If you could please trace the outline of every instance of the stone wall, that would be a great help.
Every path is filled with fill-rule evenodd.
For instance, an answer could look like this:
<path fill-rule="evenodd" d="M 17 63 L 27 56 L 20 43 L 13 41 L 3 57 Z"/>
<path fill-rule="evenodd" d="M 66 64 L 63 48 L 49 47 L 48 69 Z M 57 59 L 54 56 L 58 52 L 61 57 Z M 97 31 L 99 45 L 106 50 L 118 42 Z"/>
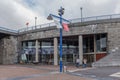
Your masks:
<path fill-rule="evenodd" d="M 70 30 L 71 31 L 67 32 L 63 30 L 63 36 L 68 36 L 77 35 L 90 34 L 101 33 L 105 33 L 105 26 L 102 25 L 104 24 L 93 24 L 91 25 L 86 25 L 82 26 L 78 25 L 74 26 L 70 26 Z M 23 34 L 20 34 L 19 37 L 20 41 L 29 40 L 33 40 L 37 39 L 48 38 L 59 37 L 59 29 L 55 28 L 48 30 L 47 29 L 42 31 L 40 30 L 35 31 L 37 32 L 27 32 Z"/>
<path fill-rule="evenodd" d="M 3 62 L 3 58 L 4 46 L 4 40 L 2 39 L 0 39 L 0 64 L 4 63 Z"/>
<path fill-rule="evenodd" d="M 112 23 L 112 24 L 107 26 L 108 40 L 108 49 L 109 53 L 113 53 L 111 52 L 117 48 L 119 48 L 120 50 L 120 23 Z"/>
<path fill-rule="evenodd" d="M 93 63 L 92 66 L 96 67 L 111 66 L 120 66 L 120 23 L 111 23 L 107 25 L 106 25 L 107 39 L 108 39 L 107 42 L 107 50 L 109 54 L 105 57 L 98 61 Z"/>
<path fill-rule="evenodd" d="M 7 36 L 9 37 L 5 37 L 3 40 L 2 38 L 3 42 L 3 47 L 1 48 L 2 54 L 2 64 L 15 64 L 13 63 L 17 62 L 17 55 L 18 57 L 17 48 L 17 37 L 15 36 Z M 3 48 L 3 49 L 2 50 L 2 48 Z"/>
<path fill-rule="evenodd" d="M 119 40 L 120 36 L 120 22 L 116 22 L 112 23 L 103 23 L 99 24 L 83 25 L 79 25 L 79 24 L 72 26 L 70 26 L 70 31 L 68 32 L 63 31 L 63 36 L 70 36 L 79 35 L 92 34 L 107 33 L 108 38 L 107 43 L 108 41 L 107 45 L 108 51 L 109 52 L 117 47 L 120 47 L 120 38 Z M 59 30 L 55 28 L 48 30 L 47 29 L 42 31 L 40 30 L 39 30 L 35 32 L 28 32 L 28 33 L 26 32 L 25 34 L 21 34 L 19 37 L 19 41 L 32 40 L 38 39 L 47 38 L 59 37 Z"/>

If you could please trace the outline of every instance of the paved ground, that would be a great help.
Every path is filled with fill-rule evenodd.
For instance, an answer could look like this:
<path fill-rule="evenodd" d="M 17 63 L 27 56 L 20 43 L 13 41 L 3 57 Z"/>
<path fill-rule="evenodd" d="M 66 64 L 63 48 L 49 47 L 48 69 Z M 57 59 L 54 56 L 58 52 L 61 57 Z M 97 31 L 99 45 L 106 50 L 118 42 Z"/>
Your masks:
<path fill-rule="evenodd" d="M 59 73 L 59 66 L 55 66 L 39 65 L 0 65 L 0 80 L 94 80 L 90 78 L 86 78 L 74 75 L 68 74 L 71 73 L 73 72 L 62 73 Z M 68 67 L 68 70 L 72 70 L 72 71 L 76 70 L 76 68 L 72 66 Z"/>
<path fill-rule="evenodd" d="M 120 67 L 103 67 L 99 68 L 92 68 L 92 69 L 77 71 L 69 74 L 81 76 L 82 77 L 87 77 L 85 78 L 89 77 L 87 78 L 92 78 L 96 80 L 120 80 Z"/>
<path fill-rule="evenodd" d="M 67 72 L 63 73 L 59 73 L 59 66 L 41 65 L 0 65 L 0 80 L 120 80 L 120 67 L 110 67 L 94 68 L 77 68 L 73 66 L 71 66 L 67 67 Z"/>

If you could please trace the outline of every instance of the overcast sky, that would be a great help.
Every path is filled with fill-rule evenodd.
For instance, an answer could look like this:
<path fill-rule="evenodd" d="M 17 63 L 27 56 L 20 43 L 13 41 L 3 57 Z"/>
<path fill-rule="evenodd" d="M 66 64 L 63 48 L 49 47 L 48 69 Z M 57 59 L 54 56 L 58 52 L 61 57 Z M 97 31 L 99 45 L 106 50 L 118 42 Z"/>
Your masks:
<path fill-rule="evenodd" d="M 61 6 L 65 8 L 65 12 L 63 16 L 64 18 L 69 19 L 80 18 L 80 7 L 83 7 L 83 15 L 84 17 L 93 16 L 105 15 L 114 14 L 119 14 L 120 12 L 120 0 L 1 0 L 0 5 L 0 26 L 12 29 L 20 29 L 26 27 L 26 22 L 29 22 L 29 26 L 34 26 L 35 24 L 35 17 L 37 17 L 37 25 L 47 23 L 49 22 L 46 18 L 49 14 L 50 13 L 57 15 L 58 14 L 58 10 L 60 7 Z"/>

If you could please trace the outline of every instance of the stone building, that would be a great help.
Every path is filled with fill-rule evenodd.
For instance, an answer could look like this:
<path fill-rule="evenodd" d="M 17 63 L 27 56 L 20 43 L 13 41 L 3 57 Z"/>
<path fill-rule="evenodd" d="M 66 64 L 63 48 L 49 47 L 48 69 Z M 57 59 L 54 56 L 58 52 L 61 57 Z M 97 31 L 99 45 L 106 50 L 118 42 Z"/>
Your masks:
<path fill-rule="evenodd" d="M 18 39 L 17 41 L 18 34 L 17 36 L 17 31 L 12 30 L 0 27 L 0 64 L 12 64 L 16 62 L 17 62 L 18 58 L 18 51 L 17 53 L 18 49 L 17 46 L 18 48 L 18 41 L 17 43 Z"/>
<path fill-rule="evenodd" d="M 120 44 L 120 31 L 119 33 L 120 27 L 120 20 L 119 15 L 111 15 L 109 16 L 103 16 L 95 17 L 83 18 L 83 22 L 79 22 L 81 21 L 81 19 L 77 19 L 71 20 L 71 24 L 69 24 L 70 31 L 68 32 L 67 32 L 63 30 L 63 44 L 62 49 L 63 57 L 62 55 L 63 64 L 73 64 L 75 63 L 77 58 L 79 58 L 80 62 L 81 65 L 82 63 L 83 58 L 86 58 L 87 60 L 87 64 L 91 66 L 120 66 L 120 56 L 119 52 Z M 26 56 L 26 61 L 24 62 L 28 62 L 31 63 L 36 61 L 42 64 L 46 64 L 59 65 L 59 42 L 60 44 L 59 37 L 59 29 L 57 29 L 55 24 L 53 23 L 48 23 L 50 24 L 39 25 L 35 28 L 36 27 L 30 27 L 28 30 L 24 29 L 19 30 L 17 36 L 15 35 L 10 35 L 8 40 L 8 37 L 5 37 L 1 39 L 1 43 L 3 46 L 4 47 L 0 46 L 1 54 L 0 53 L 1 56 L 0 63 L 4 64 L 8 64 L 16 62 L 16 58 L 19 63 L 22 59 L 21 58 L 22 54 Z"/>

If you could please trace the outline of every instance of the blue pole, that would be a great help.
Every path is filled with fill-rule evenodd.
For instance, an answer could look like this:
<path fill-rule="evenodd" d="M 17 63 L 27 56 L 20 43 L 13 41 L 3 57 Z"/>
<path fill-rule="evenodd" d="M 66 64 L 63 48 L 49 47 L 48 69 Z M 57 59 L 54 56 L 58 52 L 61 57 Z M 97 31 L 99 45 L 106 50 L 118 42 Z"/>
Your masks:
<path fill-rule="evenodd" d="M 62 72 L 63 65 L 62 62 L 62 28 L 60 28 L 60 72 Z M 60 23 L 62 27 L 62 14 L 60 14 Z"/>
<path fill-rule="evenodd" d="M 50 14 L 47 19 L 50 20 L 52 20 L 51 16 L 56 17 L 54 18 L 59 18 L 60 20 L 60 24 L 62 27 L 62 19 L 64 21 L 71 22 L 67 20 L 63 18 L 62 17 L 63 13 L 64 15 L 64 8 L 61 7 L 58 11 L 59 13 L 57 14 L 61 17 L 55 16 L 57 15 Z M 60 59 L 59 61 L 60 67 L 60 72 L 64 71 L 62 70 L 63 66 L 62 61 L 62 28 L 60 28 L 60 46 L 59 44 L 60 48 L 60 52 L 59 50 Z"/>
<path fill-rule="evenodd" d="M 62 60 L 62 27 L 60 30 L 60 72 L 62 72 L 62 65 L 63 67 Z"/>

